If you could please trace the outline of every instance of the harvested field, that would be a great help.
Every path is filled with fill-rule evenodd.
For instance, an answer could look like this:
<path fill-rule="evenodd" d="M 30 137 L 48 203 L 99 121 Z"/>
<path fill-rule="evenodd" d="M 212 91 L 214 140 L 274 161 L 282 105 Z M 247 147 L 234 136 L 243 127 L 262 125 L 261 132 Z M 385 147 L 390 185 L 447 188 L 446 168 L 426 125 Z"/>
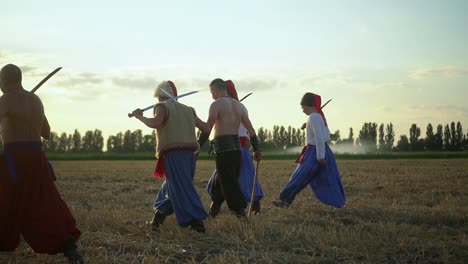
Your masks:
<path fill-rule="evenodd" d="M 159 233 L 153 233 L 146 223 L 152 216 L 152 204 L 161 182 L 151 177 L 154 161 L 53 161 L 58 179 L 57 184 L 62 196 L 73 212 L 83 233 L 79 245 L 87 263 L 323 263 L 468 263 L 468 159 L 459 159 L 413 160 L 339 160 L 338 164 L 342 173 L 344 186 L 348 201 L 345 208 L 333 209 L 318 202 L 309 188 L 305 189 L 288 209 L 272 207 L 270 202 L 275 199 L 296 165 L 291 160 L 267 160 L 260 164 L 260 178 L 266 196 L 263 201 L 263 214 L 240 221 L 228 212 L 226 205 L 217 220 L 205 221 L 207 234 L 199 234 L 177 226 L 174 216 L 168 217 Z M 23 241 L 19 248 L 13 253 L 0 253 L 0 263 L 67 263 L 62 256 L 37 255 Z M 208 161 L 198 161 L 195 184 L 204 204 L 208 208 L 210 201 L 204 188 L 215 163 Z"/>

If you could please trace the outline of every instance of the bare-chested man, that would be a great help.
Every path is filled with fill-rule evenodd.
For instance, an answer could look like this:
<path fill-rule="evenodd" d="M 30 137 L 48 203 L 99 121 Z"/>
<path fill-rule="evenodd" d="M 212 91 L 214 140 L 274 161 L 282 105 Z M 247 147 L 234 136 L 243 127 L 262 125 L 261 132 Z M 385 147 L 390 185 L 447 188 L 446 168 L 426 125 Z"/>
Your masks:
<path fill-rule="evenodd" d="M 14 251 L 19 244 L 21 234 L 36 253 L 46 253 L 51 254 L 64 253 L 71 263 L 83 263 L 83 259 L 77 251 L 75 242 L 79 238 L 80 234 L 74 218 L 66 205 L 59 195 L 49 171 L 48 162 L 42 148 L 41 137 L 48 138 L 50 133 L 50 129 L 41 100 L 36 95 L 22 88 L 22 74 L 20 68 L 12 64 L 8 64 L 0 70 L 0 87 L 3 93 L 0 99 L 0 133 L 4 149 L 0 157 L 0 251 Z"/>
<path fill-rule="evenodd" d="M 257 137 L 255 131 L 245 110 L 239 102 L 228 95 L 226 83 L 221 79 L 215 79 L 210 84 L 210 90 L 215 101 L 210 106 L 207 123 L 197 125 L 197 127 L 202 127 L 202 133 L 199 140 L 201 146 L 208 138 L 214 125 L 215 128 L 214 151 L 216 158 L 216 168 L 218 172 L 219 181 L 215 182 L 212 188 L 212 202 L 210 210 L 210 216 L 215 217 L 219 212 L 221 204 L 226 200 L 228 207 L 232 211 L 239 217 L 245 217 L 245 210 L 247 203 L 241 192 L 238 182 L 238 178 L 240 173 L 241 157 L 241 147 L 239 137 L 239 127 L 241 123 L 245 126 L 250 136 L 250 140 L 254 151 L 254 160 L 261 161 L 261 153 Z M 200 119 L 196 123 L 203 123 Z"/>

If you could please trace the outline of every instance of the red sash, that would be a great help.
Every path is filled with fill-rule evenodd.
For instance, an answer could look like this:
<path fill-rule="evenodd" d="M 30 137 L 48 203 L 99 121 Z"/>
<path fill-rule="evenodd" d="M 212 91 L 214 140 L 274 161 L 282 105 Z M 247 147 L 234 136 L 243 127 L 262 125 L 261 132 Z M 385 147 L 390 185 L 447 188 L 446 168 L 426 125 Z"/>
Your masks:
<path fill-rule="evenodd" d="M 162 178 L 166 179 L 167 178 L 165 165 L 164 160 L 164 153 L 169 151 L 186 150 L 192 151 L 197 150 L 190 146 L 178 146 L 170 149 L 167 149 L 163 151 L 159 154 L 159 159 L 158 157 L 157 162 L 153 173 L 153 177 L 158 178 Z"/>
<path fill-rule="evenodd" d="M 164 161 L 164 157 L 162 154 L 162 156 L 158 158 L 153 174 L 153 177 L 158 178 L 167 178 L 166 174 L 166 170 Z"/>
<path fill-rule="evenodd" d="M 248 137 L 240 137 L 240 143 L 242 147 L 247 147 L 247 141 Z"/>
<path fill-rule="evenodd" d="M 296 163 L 302 163 L 302 162 L 304 155 L 305 152 L 308 147 L 312 145 L 308 144 L 305 146 L 304 146 L 299 157 L 297 158 Z"/>

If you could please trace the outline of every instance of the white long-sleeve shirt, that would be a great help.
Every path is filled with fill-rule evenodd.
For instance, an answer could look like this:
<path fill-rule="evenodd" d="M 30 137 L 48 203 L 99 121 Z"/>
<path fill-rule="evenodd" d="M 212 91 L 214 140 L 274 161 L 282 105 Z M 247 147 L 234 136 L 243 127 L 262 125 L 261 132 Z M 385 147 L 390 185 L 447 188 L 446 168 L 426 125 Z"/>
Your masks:
<path fill-rule="evenodd" d="M 317 160 L 324 159 L 325 157 L 325 143 L 331 140 L 330 138 L 330 134 L 329 130 L 320 114 L 313 112 L 309 117 L 307 121 L 306 132 L 306 139 L 308 144 L 316 146 Z"/>

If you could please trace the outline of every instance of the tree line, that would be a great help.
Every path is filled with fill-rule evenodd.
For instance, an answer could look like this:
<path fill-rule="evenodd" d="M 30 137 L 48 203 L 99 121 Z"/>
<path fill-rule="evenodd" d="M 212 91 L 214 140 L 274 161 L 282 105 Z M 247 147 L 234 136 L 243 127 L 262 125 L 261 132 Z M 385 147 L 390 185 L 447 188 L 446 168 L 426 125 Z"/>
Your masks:
<path fill-rule="evenodd" d="M 439 123 L 435 129 L 430 122 L 426 128 L 425 137 L 422 135 L 420 127 L 413 123 L 409 129 L 409 137 L 405 134 L 400 136 L 395 145 L 395 135 L 392 123 L 379 125 L 374 122 L 366 122 L 362 127 L 357 137 L 355 138 L 351 127 L 348 138 L 340 139 L 339 131 L 335 132 L 337 139 L 335 144 L 347 144 L 357 148 L 363 148 L 367 151 L 456 151 L 468 150 L 468 132 L 464 134 L 461 122 L 452 122 L 443 126 Z"/>
<path fill-rule="evenodd" d="M 365 122 L 357 135 L 354 134 L 353 128 L 349 128 L 349 133 L 346 138 L 342 138 L 339 129 L 331 134 L 332 144 L 336 146 L 346 146 L 351 148 L 362 149 L 369 152 L 382 151 L 457 151 L 468 150 L 468 130 L 465 135 L 460 122 L 452 122 L 443 126 L 439 123 L 435 128 L 429 123 L 426 128 L 425 136 L 422 135 L 421 128 L 414 124 L 408 129 L 409 135 L 401 135 L 397 140 L 392 123 L 378 125 L 374 122 Z M 104 152 L 104 145 L 107 152 L 125 153 L 140 152 L 155 152 L 155 142 L 156 135 L 154 130 L 149 134 L 144 135 L 142 130 L 120 132 L 114 135 L 110 135 L 105 142 L 101 130 L 97 129 L 86 131 L 83 136 L 76 128 L 72 134 L 51 132 L 49 140 L 44 140 L 44 147 L 47 152 L 60 153 L 97 153 Z M 303 146 L 305 142 L 305 130 L 290 126 L 281 126 L 275 125 L 271 130 L 261 127 L 257 131 L 257 136 L 264 150 L 282 150 L 293 147 Z M 205 144 L 201 151 L 208 150 L 209 144 Z M 201 131 L 196 131 L 198 136 Z"/>

